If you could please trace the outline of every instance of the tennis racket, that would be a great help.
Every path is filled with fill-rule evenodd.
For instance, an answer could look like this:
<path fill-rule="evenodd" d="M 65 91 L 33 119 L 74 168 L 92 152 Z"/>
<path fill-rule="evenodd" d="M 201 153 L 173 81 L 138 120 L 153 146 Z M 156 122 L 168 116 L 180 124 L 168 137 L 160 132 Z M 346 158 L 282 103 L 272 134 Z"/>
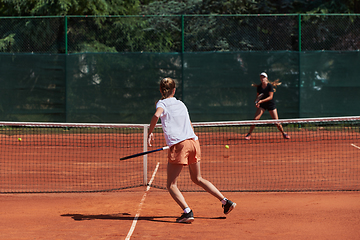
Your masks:
<path fill-rule="evenodd" d="M 256 104 L 260 101 L 264 94 L 262 93 L 258 95 L 255 101 L 255 105 Z"/>
<path fill-rule="evenodd" d="M 155 152 L 160 151 L 167 149 L 169 149 L 169 146 L 167 146 L 157 149 L 153 150 L 140 153 L 139 153 L 132 155 L 120 158 L 120 160 L 124 160 L 128 159 L 133 158 L 144 155 Z"/>

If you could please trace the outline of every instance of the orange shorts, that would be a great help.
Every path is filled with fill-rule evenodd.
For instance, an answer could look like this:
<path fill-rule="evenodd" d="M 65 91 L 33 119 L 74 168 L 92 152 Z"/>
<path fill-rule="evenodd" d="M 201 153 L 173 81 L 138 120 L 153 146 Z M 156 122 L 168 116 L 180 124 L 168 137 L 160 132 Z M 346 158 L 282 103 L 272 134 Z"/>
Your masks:
<path fill-rule="evenodd" d="M 170 147 L 168 154 L 168 162 L 173 164 L 177 164 L 186 165 L 195 163 L 200 161 L 201 157 L 201 153 L 199 141 L 191 139 L 187 139 Z"/>

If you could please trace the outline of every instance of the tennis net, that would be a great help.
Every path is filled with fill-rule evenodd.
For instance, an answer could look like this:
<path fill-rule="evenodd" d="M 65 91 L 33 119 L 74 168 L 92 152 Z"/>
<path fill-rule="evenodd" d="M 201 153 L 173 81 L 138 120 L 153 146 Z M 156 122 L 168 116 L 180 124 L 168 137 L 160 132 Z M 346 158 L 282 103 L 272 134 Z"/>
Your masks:
<path fill-rule="evenodd" d="M 201 166 L 202 176 L 210 181 L 222 191 L 360 191 L 360 117 L 340 117 L 332 118 L 274 120 L 223 122 L 193 123 L 195 131 L 199 138 L 202 152 Z M 80 192 L 107 191 L 145 186 L 157 168 L 157 170 L 151 186 L 166 189 L 167 150 L 161 151 L 123 161 L 118 160 L 122 157 L 166 146 L 160 124 L 154 131 L 155 139 L 154 147 L 146 147 L 146 141 L 148 125 L 134 124 L 91 124 L 0 122 L 0 193 L 66 192 Z M 191 182 L 188 171 L 182 171 L 177 185 L 183 191 L 204 191 Z M 256 126 L 249 141 L 244 138 L 251 125 Z M 280 123 L 291 139 L 285 139 L 277 127 Z"/>

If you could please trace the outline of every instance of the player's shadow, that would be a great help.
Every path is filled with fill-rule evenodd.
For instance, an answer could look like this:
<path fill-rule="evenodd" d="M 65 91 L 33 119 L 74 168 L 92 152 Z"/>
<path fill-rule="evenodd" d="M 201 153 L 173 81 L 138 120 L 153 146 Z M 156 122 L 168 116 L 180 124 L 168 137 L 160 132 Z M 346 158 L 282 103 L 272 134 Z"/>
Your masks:
<path fill-rule="evenodd" d="M 127 220 L 132 221 L 136 218 L 135 217 L 128 213 L 120 213 L 116 214 L 100 214 L 96 215 L 78 214 L 63 214 L 60 216 L 65 217 L 70 217 L 74 220 L 76 221 L 93 220 Z M 176 216 L 140 216 L 136 219 L 139 221 L 143 220 L 147 221 L 164 222 L 171 223 L 175 223 Z M 196 217 L 196 219 L 226 219 L 226 217 Z"/>

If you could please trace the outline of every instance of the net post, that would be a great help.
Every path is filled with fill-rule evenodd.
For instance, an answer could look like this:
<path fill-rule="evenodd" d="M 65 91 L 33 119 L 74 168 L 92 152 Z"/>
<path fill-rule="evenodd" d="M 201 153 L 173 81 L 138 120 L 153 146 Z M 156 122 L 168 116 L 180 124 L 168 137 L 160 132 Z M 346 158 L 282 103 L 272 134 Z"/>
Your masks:
<path fill-rule="evenodd" d="M 298 84 L 298 89 L 299 93 L 298 98 L 299 103 L 298 104 L 298 118 L 301 118 L 302 116 L 301 110 L 302 112 L 301 105 L 301 75 L 302 77 L 301 70 L 301 57 L 302 55 L 301 50 L 302 52 L 301 45 L 301 37 L 302 39 L 301 30 L 301 20 L 302 14 L 299 14 L 298 17 L 298 49 L 299 47 L 298 52 L 298 67 L 299 69 L 298 74 L 299 72 L 298 79 L 299 77 Z"/>
<path fill-rule="evenodd" d="M 145 187 L 147 184 L 147 155 L 146 153 L 143 157 L 143 180 Z M 147 144 L 148 129 L 148 125 L 144 125 L 143 136 L 143 152 L 144 152 L 148 151 Z"/>

